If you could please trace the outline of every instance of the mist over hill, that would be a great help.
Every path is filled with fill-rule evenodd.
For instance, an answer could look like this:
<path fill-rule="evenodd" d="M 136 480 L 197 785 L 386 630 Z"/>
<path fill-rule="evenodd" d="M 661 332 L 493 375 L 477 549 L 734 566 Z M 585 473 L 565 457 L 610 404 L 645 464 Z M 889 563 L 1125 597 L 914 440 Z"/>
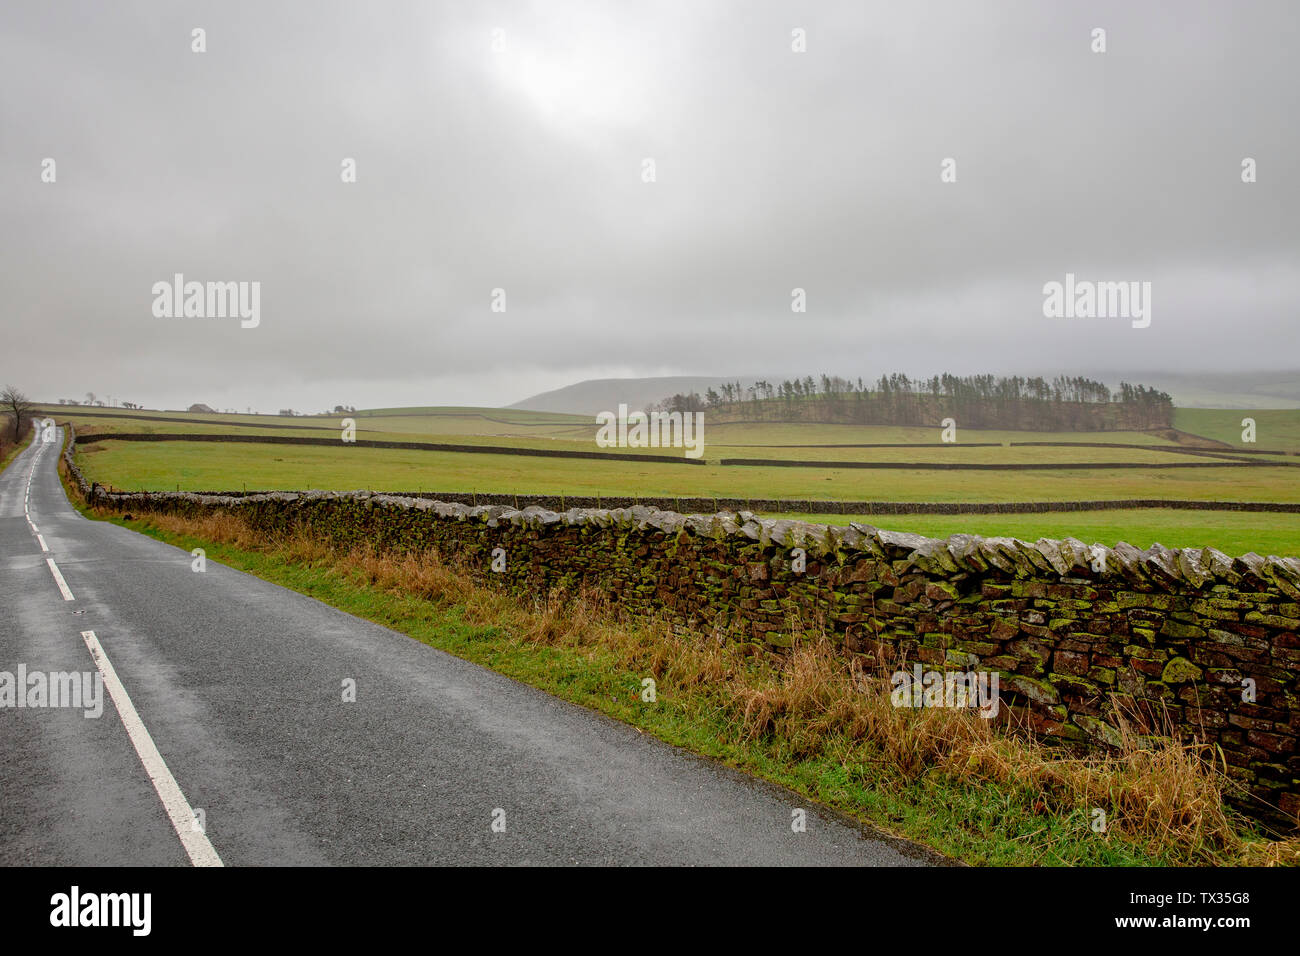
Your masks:
<path fill-rule="evenodd" d="M 536 411 L 573 413 L 593 416 L 602 411 L 617 411 L 619 404 L 625 404 L 632 410 L 641 410 L 674 394 L 694 391 L 702 394 L 710 387 L 717 388 L 725 382 L 739 381 L 746 387 L 758 379 L 754 376 L 658 376 L 660 377 L 591 379 L 535 395 L 506 407 Z"/>
<path fill-rule="evenodd" d="M 1267 370 L 1249 373 L 1191 372 L 1126 372 L 1123 377 L 1129 381 L 1142 383 L 1169 393 L 1177 406 L 1187 408 L 1300 408 L 1300 370 Z M 1108 382 L 1117 381 L 1119 376 L 1113 372 L 1095 376 Z"/>

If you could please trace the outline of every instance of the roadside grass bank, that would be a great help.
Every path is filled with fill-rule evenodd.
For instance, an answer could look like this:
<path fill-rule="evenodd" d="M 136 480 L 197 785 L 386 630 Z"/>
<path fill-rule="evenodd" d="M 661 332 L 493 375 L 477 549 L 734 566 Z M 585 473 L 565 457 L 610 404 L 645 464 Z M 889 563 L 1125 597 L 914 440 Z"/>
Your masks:
<path fill-rule="evenodd" d="M 625 617 L 595 593 L 556 593 L 523 600 L 477 584 L 433 553 L 398 555 L 367 550 L 337 551 L 305 533 L 265 540 L 231 514 L 189 520 L 155 514 L 128 520 L 114 513 L 111 520 L 183 549 L 205 548 L 209 558 L 277 583 L 635 727 L 660 739 L 780 784 L 896 836 L 916 840 L 965 863 L 992 865 L 1265 865 L 1300 863 L 1300 837 L 1275 841 L 1222 805 L 1227 783 L 1195 745 L 1128 739 L 1117 753 L 1081 757 L 1052 750 L 1028 738 L 1005 736 L 967 709 L 893 707 L 888 674 L 864 671 L 814 632 L 804 632 L 788 656 L 777 657 L 725 636 L 684 633 L 654 619 Z M 1106 813 L 1106 832 L 1093 832 L 1096 809 Z M 655 700 L 643 699 L 645 679 L 654 680 Z"/>
<path fill-rule="evenodd" d="M 0 473 L 4 470 L 13 459 L 31 443 L 33 433 L 30 432 L 16 444 L 5 439 L 0 439 Z"/>

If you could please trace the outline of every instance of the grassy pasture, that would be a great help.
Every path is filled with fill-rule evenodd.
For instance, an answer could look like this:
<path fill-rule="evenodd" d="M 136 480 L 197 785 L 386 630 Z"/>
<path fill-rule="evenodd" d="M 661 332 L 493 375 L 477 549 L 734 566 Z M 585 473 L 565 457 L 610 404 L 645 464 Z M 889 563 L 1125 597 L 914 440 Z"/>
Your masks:
<path fill-rule="evenodd" d="M 931 464 L 956 463 L 1012 465 L 1046 463 L 1073 464 L 1098 462 L 1128 464 L 1133 463 L 1168 464 L 1201 462 L 1210 463 L 1216 459 L 1166 451 L 1124 448 L 1010 447 L 1005 446 L 983 447 L 968 445 L 874 448 L 811 447 L 795 448 L 752 446 L 723 447 L 709 443 L 704 456 L 710 460 L 737 459 L 816 461 L 906 462 Z"/>
<path fill-rule="evenodd" d="M 1195 460 L 1188 455 L 1177 459 L 1165 452 L 1125 448 L 1101 449 L 1008 447 L 1011 441 L 1103 441 L 1177 448 L 1169 441 L 1135 432 L 1081 434 L 968 430 L 965 442 L 932 447 L 938 433 L 930 429 L 859 426 L 808 426 L 762 423 L 742 423 L 706 428 L 705 458 L 764 458 L 790 460 L 952 462 L 1016 464 L 1042 462 L 1076 463 L 1082 461 L 1149 462 Z M 490 409 L 435 409 L 423 414 L 387 415 L 355 414 L 357 439 L 514 446 L 522 448 L 594 451 L 595 424 L 575 416 L 532 414 L 529 422 L 516 412 L 497 412 L 508 417 L 495 420 Z M 56 418 L 75 422 L 80 434 L 129 433 L 232 434 L 340 438 L 340 419 L 321 417 L 277 418 L 269 416 L 214 415 L 175 413 L 107 415 L 105 409 L 82 415 L 77 408 L 57 409 Z M 681 457 L 681 449 L 625 449 L 630 453 Z M 831 447 L 827 446 L 911 443 L 917 447 Z M 1000 447 L 978 447 L 993 441 Z M 185 422 L 162 419 L 187 418 Z"/>
<path fill-rule="evenodd" d="M 1300 409 L 1177 409 L 1175 413 L 1175 426 L 1181 430 L 1231 444 L 1236 447 L 1300 452 Z M 1242 420 L 1248 417 L 1254 419 L 1256 424 L 1256 441 L 1253 445 L 1241 442 L 1243 429 Z"/>
<path fill-rule="evenodd" d="M 341 429 L 335 427 L 325 428 L 314 426 L 305 428 L 271 427 L 258 427 L 254 429 L 228 424 L 207 424 L 199 422 L 142 421 L 119 417 L 100 417 L 79 419 L 71 416 L 79 435 L 114 433 L 223 434 L 322 437 L 338 438 Z M 358 437 L 363 437 L 362 429 L 358 428 Z M 60 416 L 56 419 L 61 422 L 68 419 Z"/>
<path fill-rule="evenodd" d="M 136 424 L 147 424 L 143 419 L 181 419 L 191 423 L 216 422 L 224 424 L 246 424 L 280 426 L 297 424 L 306 425 L 333 426 L 338 423 L 335 417 L 253 415 L 217 413 L 191 413 L 184 411 L 152 410 L 142 410 L 101 407 L 54 405 L 39 405 L 39 414 L 52 416 L 61 421 L 69 419 L 75 422 L 89 424 L 109 418 L 127 421 L 135 420 Z M 167 423 L 181 428 L 181 422 L 173 421 Z"/>
<path fill-rule="evenodd" d="M 523 456 L 364 448 L 170 442 L 116 443 L 110 440 L 80 447 L 91 480 L 155 490 L 233 488 L 301 489 L 307 487 L 386 490 L 471 490 L 494 492 L 804 498 L 919 501 L 1005 501 L 1137 498 L 1184 498 L 1300 501 L 1300 470 L 1279 467 L 1235 468 L 1229 465 L 1177 470 L 1053 470 L 1026 472 L 1004 471 L 865 470 L 836 468 L 683 466 L 595 460 L 540 459 Z"/>
<path fill-rule="evenodd" d="M 849 516 L 827 515 L 780 515 L 810 521 L 844 525 L 855 521 L 895 531 L 910 532 L 941 538 L 957 533 L 1015 537 L 1030 542 L 1043 538 L 1075 537 L 1089 544 L 1096 542 L 1112 546 L 1122 540 L 1144 550 L 1157 542 L 1167 547 L 1213 547 L 1235 556 L 1252 551 L 1265 555 L 1300 557 L 1300 514 L 1269 514 L 1234 512 L 1192 512 L 1163 509 L 1132 509 L 1128 510 L 1037 514 L 995 515 L 887 515 Z"/>

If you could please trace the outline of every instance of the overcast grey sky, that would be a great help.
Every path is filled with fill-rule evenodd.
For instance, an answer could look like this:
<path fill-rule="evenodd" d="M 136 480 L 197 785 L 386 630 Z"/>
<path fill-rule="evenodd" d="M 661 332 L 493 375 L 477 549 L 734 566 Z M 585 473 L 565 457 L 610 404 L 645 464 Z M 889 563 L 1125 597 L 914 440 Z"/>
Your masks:
<path fill-rule="evenodd" d="M 94 392 L 162 408 L 204 403 L 261 409 L 456 403 L 501 405 L 584 378 L 652 374 L 1026 372 L 1300 367 L 1300 7 L 1284 2 L 603 2 L 5 2 L 0 8 L 0 377 L 47 401 Z M 1151 326 L 1136 330 L 1125 318 L 1045 319 L 1043 285 L 1070 272 L 1084 279 L 1152 282 Z M 155 318 L 151 286 L 180 272 L 189 280 L 260 281 L 261 321 Z M 1242 183 L 1242 158 L 1256 159 L 1258 182 Z M 344 157 L 357 160 L 357 183 L 340 181 Z M 793 288 L 806 289 L 807 313 L 791 313 Z M 940 182 L 940 163 L 955 158 L 957 182 Z M 507 312 L 490 311 L 493 288 L 506 289 Z M 206 53 L 191 52 L 194 27 L 206 30 Z M 57 181 L 41 182 L 43 159 L 56 160 Z M 1106 29 L 1106 53 L 1092 52 L 1095 27 Z M 806 30 L 806 53 L 792 51 L 792 30 Z M 654 159 L 656 182 L 643 182 L 644 159 Z"/>

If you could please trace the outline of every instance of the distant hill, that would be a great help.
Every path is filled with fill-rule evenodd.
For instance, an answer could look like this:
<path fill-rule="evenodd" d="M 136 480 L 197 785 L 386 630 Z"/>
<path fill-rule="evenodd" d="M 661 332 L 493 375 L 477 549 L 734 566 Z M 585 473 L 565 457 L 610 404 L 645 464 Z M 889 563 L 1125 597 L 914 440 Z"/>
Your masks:
<path fill-rule="evenodd" d="M 1186 408 L 1300 408 L 1300 370 L 1248 372 L 1157 372 L 1107 373 L 1094 376 L 1114 385 L 1122 378 L 1130 382 L 1141 382 L 1168 392 L 1173 398 L 1176 406 Z"/>
<path fill-rule="evenodd" d="M 754 376 L 666 376 L 662 377 L 598 379 L 585 381 L 530 397 L 507 407 L 511 408 L 545 412 L 562 412 L 594 416 L 601 411 L 617 411 L 619 403 L 626 404 L 630 410 L 641 410 L 676 393 L 688 393 L 693 390 L 700 394 L 727 381 L 739 381 L 746 387 L 755 380 Z"/>

